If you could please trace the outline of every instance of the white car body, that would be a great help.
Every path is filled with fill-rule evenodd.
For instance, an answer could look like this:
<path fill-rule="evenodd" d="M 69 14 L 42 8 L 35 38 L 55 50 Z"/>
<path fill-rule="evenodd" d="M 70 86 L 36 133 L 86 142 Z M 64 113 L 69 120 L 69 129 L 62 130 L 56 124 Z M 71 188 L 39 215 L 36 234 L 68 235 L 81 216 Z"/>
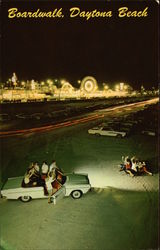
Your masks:
<path fill-rule="evenodd" d="M 152 136 L 156 136 L 156 131 L 148 130 L 144 130 L 143 129 L 142 134 Z"/>
<path fill-rule="evenodd" d="M 42 186 L 28 187 L 22 187 L 22 182 L 24 178 L 25 177 L 21 176 L 19 177 L 9 178 L 3 187 L 1 191 L 1 196 L 6 198 L 9 199 L 20 199 L 23 201 L 30 201 L 26 199 L 28 198 L 22 200 L 23 197 L 30 197 L 30 199 L 47 198 L 49 197 L 45 195 L 44 194 L 44 189 Z M 61 188 L 52 195 L 54 201 L 60 196 L 67 196 L 72 195 L 73 198 L 80 198 L 82 194 L 84 194 L 88 192 L 91 188 L 88 177 L 87 175 L 73 174 L 67 174 L 69 175 L 64 175 L 65 177 L 65 182 L 61 187 Z M 48 188 L 48 192 L 51 193 L 52 189 L 52 186 L 48 183 L 46 182 Z M 73 193 L 75 194 L 73 197 Z M 75 196 L 78 195 L 77 197 Z"/>
<path fill-rule="evenodd" d="M 97 135 L 108 136 L 121 137 L 125 137 L 127 133 L 125 132 L 117 131 L 111 128 L 99 127 L 95 127 L 93 128 L 88 130 L 88 133 L 91 134 Z"/>

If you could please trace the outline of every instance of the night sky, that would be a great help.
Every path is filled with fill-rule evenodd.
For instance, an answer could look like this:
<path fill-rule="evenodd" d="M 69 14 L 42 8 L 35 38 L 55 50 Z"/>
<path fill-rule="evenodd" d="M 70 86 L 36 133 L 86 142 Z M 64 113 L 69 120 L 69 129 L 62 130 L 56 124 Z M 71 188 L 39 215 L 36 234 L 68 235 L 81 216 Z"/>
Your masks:
<path fill-rule="evenodd" d="M 137 1 L 132 2 L 124 1 L 114 2 L 106 1 L 90 1 L 86 2 L 72 1 L 30 2 L 11 2 L 2 1 L 2 37 L 1 48 L 2 52 L 1 57 L 2 67 L 1 71 L 2 81 L 6 81 L 15 71 L 19 80 L 30 80 L 32 79 L 40 81 L 50 78 L 64 78 L 71 82 L 76 87 L 76 81 L 88 75 L 94 76 L 99 84 L 103 82 L 114 84 L 122 81 L 130 84 L 134 89 L 138 89 L 143 83 L 146 88 L 153 86 L 157 86 L 158 77 L 158 4 L 154 1 Z M 21 11 L 35 11 L 39 8 L 43 11 L 50 11 L 56 8 L 63 8 L 64 18 L 23 19 L 8 19 L 8 8 L 16 7 Z M 107 11 L 112 10 L 113 14 L 112 18 L 94 18 L 87 20 L 79 17 L 73 18 L 69 18 L 69 9 L 74 6 L 86 11 L 96 9 L 102 11 Z M 117 8 L 126 6 L 131 10 L 142 10 L 148 6 L 148 17 L 142 18 L 121 18 L 117 17 Z"/>

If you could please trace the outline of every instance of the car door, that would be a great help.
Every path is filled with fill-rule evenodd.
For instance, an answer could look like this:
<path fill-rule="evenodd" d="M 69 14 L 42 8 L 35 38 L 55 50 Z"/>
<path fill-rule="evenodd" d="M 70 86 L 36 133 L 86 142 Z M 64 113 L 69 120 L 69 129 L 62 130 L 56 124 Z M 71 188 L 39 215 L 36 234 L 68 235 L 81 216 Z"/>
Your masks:
<path fill-rule="evenodd" d="M 65 187 L 66 186 L 62 186 L 60 189 L 59 188 L 55 194 L 54 192 L 54 194 L 51 198 L 54 205 L 58 203 L 56 202 L 58 202 L 64 197 L 66 192 Z"/>
<path fill-rule="evenodd" d="M 115 136 L 115 133 L 113 129 L 111 128 L 103 128 L 102 131 L 102 135 L 109 136 Z"/>

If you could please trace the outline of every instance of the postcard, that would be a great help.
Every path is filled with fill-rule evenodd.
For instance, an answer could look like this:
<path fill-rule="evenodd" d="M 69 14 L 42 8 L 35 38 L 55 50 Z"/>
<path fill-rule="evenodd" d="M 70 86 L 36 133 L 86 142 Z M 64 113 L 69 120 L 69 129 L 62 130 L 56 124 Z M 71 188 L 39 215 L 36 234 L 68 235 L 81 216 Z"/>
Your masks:
<path fill-rule="evenodd" d="M 159 192 L 158 137 L 159 133 L 158 126 L 159 100 L 158 77 L 159 26 L 158 19 L 159 1 L 110 1 L 106 0 L 68 1 L 10 1 L 2 0 L 0 4 L 1 15 L 0 40 L 1 44 L 0 97 L 0 249 L 7 250 L 138 250 L 159 249 Z"/>

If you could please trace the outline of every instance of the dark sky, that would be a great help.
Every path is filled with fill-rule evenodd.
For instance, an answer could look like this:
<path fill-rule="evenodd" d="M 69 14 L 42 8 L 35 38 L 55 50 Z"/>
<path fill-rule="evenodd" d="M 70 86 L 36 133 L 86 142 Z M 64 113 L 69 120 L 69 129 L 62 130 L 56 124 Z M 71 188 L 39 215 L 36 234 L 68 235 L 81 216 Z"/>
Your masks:
<path fill-rule="evenodd" d="M 151 86 L 157 86 L 158 70 L 158 16 L 158 4 L 154 1 L 135 1 L 131 2 L 127 1 L 112 2 L 108 1 L 91 1 L 81 2 L 77 1 L 41 2 L 35 1 L 21 2 L 11 2 L 2 1 L 2 41 L 1 43 L 2 55 L 1 59 L 2 63 L 2 80 L 5 81 L 15 72 L 20 80 L 29 80 L 34 79 L 39 81 L 54 77 L 57 78 L 64 78 L 68 80 L 74 85 L 78 79 L 82 79 L 85 75 L 91 75 L 95 77 L 99 83 L 105 82 L 113 84 L 122 81 L 127 82 L 135 88 L 139 88 L 143 83 L 147 89 Z M 43 11 L 50 11 L 56 8 L 63 8 L 64 18 L 24 19 L 8 19 L 8 8 L 16 7 L 21 11 L 35 11 L 39 8 Z M 89 11 L 96 9 L 102 11 L 107 11 L 112 10 L 113 14 L 112 18 L 93 18 L 87 21 L 83 18 L 78 17 L 74 18 L 69 18 L 69 8 L 77 6 L 82 10 Z M 131 10 L 143 10 L 148 6 L 148 17 L 138 18 L 121 18 L 117 17 L 118 8 L 126 6 Z"/>

